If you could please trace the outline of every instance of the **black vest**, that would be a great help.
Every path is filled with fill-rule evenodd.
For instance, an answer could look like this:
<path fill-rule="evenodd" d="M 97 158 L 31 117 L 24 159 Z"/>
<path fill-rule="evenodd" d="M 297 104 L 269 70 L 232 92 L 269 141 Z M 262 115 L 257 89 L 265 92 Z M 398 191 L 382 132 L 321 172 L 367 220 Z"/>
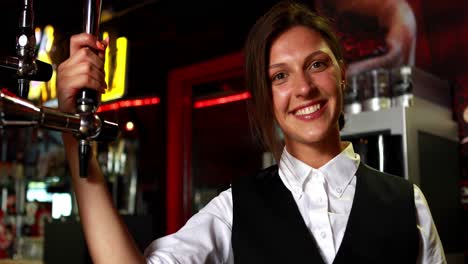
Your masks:
<path fill-rule="evenodd" d="M 278 174 L 278 168 L 276 165 L 262 171 L 254 177 L 246 177 L 238 179 L 232 183 L 233 211 L 232 243 L 235 263 L 283 263 L 324 263 L 314 239 L 304 222 L 290 191 L 285 187 Z M 417 230 L 413 186 L 403 178 L 382 173 L 361 163 L 356 173 L 357 177 L 355 196 L 343 240 L 333 263 L 415 263 L 419 252 L 419 235 Z"/>

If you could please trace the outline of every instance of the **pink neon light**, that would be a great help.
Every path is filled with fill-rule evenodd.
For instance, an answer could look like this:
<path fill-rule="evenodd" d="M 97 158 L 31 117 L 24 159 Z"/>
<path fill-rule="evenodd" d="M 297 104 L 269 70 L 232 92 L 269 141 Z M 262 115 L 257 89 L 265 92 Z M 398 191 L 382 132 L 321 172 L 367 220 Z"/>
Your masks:
<path fill-rule="evenodd" d="M 237 101 L 244 100 L 250 98 L 251 96 L 249 92 L 243 92 L 243 93 L 222 97 L 211 99 L 200 100 L 195 102 L 194 104 L 194 108 L 200 108 L 218 105 L 232 102 Z"/>
<path fill-rule="evenodd" d="M 135 99 L 123 100 L 115 102 L 104 104 L 99 107 L 97 111 L 98 112 L 102 112 L 121 109 L 119 108 L 136 107 L 150 105 L 158 104 L 161 100 L 157 97 L 150 97 L 152 98 Z"/>

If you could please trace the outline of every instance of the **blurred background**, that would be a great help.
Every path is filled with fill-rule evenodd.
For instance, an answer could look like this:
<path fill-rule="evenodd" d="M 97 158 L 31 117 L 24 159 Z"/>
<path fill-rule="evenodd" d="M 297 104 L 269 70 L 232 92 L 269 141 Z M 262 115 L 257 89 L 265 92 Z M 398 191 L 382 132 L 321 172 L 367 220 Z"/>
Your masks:
<path fill-rule="evenodd" d="M 252 135 L 248 122 L 245 104 L 249 97 L 243 77 L 243 44 L 249 29 L 257 18 L 278 1 L 269 0 L 244 1 L 102 0 L 100 36 L 111 38 L 105 65 L 109 90 L 103 97 L 98 113 L 102 118 L 118 123 L 121 135 L 109 144 L 97 144 L 98 157 L 114 200 L 142 250 L 154 239 L 177 230 L 190 217 L 221 191 L 228 188 L 232 178 L 248 176 L 275 162 Z M 465 0 L 429 1 L 415 0 L 399 1 L 400 7 L 389 21 L 372 8 L 364 5 L 351 8 L 343 1 L 317 1 L 300 1 L 332 19 L 345 49 L 345 58 L 349 68 L 345 103 L 346 125 L 342 132 L 342 138 L 353 142 L 363 161 L 380 170 L 407 178 L 420 186 L 426 195 L 450 263 L 462 263 L 468 255 L 468 76 L 468 22 L 466 16 L 468 6 Z M 19 127 L 0 126 L 0 257 L 6 261 L 11 259 L 41 263 L 63 263 L 64 259 L 81 263 L 91 263 L 82 235 L 61 140 L 60 132 L 37 127 Z M 69 37 L 83 31 L 83 1 L 27 0 L 33 4 L 37 59 L 50 64 L 54 69 L 68 57 Z M 0 1 L 0 22 L 3 36 L 0 42 L 0 58 L 15 56 L 20 14 L 24 1 Z M 27 100 L 39 107 L 57 107 L 54 73 L 48 82 L 31 81 Z M 17 87 L 16 80 L 0 68 L 0 88 L 15 92 Z"/>

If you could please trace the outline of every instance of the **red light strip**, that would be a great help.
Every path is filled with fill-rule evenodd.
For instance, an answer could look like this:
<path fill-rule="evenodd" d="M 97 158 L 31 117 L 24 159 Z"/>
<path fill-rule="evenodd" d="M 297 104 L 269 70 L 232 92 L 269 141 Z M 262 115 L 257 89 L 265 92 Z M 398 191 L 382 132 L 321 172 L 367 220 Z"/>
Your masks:
<path fill-rule="evenodd" d="M 123 100 L 115 102 L 104 104 L 99 107 L 97 111 L 98 112 L 102 112 L 121 109 L 119 108 L 136 107 L 150 105 L 158 104 L 161 100 L 157 97 L 150 97 L 152 98 L 135 99 Z"/>
<path fill-rule="evenodd" d="M 200 108 L 218 105 L 232 102 L 237 101 L 244 100 L 250 98 L 251 96 L 249 92 L 243 92 L 243 93 L 222 97 L 211 99 L 200 100 L 195 102 L 194 104 L 194 108 Z"/>

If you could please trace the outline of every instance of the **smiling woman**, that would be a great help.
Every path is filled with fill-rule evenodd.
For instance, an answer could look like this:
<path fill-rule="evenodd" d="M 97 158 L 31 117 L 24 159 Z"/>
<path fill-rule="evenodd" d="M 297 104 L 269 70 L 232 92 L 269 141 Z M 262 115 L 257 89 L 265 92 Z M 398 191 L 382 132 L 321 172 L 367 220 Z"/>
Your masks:
<path fill-rule="evenodd" d="M 234 180 L 229 188 L 214 198 L 175 233 L 159 238 L 149 245 L 142 256 L 113 206 L 96 159 L 91 159 L 88 179 L 81 179 L 78 174 L 75 138 L 63 135 L 86 240 L 95 263 L 179 263 L 305 263 L 378 263 L 419 263 L 445 263 L 444 251 L 424 196 L 420 189 L 403 178 L 380 172 L 364 164 L 350 142 L 341 142 L 339 134 L 339 117 L 343 107 L 343 94 L 345 71 L 340 46 L 329 22 L 306 7 L 289 0 L 275 5 L 255 23 L 248 36 L 245 47 L 246 82 L 252 96 L 249 100 L 253 123 L 257 125 L 266 147 L 275 154 L 277 163 L 249 177 L 241 177 Z M 74 98 L 77 86 L 103 91 L 106 86 L 102 74 L 104 49 L 99 49 L 93 36 L 82 34 L 71 38 L 71 57 L 59 66 L 58 77 L 59 105 L 61 109 L 75 109 L 68 98 Z M 98 54 L 85 52 L 89 46 L 98 50 Z M 277 133 L 278 127 L 284 135 L 283 141 Z"/>
<path fill-rule="evenodd" d="M 301 5 L 283 1 L 275 6 L 256 23 L 250 32 L 246 44 L 246 75 L 252 96 L 253 124 L 257 126 L 266 146 L 275 153 L 278 164 L 267 169 L 249 179 L 234 181 L 232 188 L 233 211 L 232 242 L 235 260 L 244 263 L 270 263 L 314 261 L 329 263 L 417 263 L 445 263 L 444 252 L 424 196 L 418 187 L 401 178 L 379 172 L 361 162 L 358 154 L 354 153 L 352 142 L 341 142 L 339 132 L 339 117 L 343 107 L 343 90 L 345 86 L 345 67 L 340 46 L 328 19 L 317 15 Z M 268 241 L 296 241 L 287 245 L 279 246 Z M 284 143 L 276 134 L 274 127 L 279 127 L 284 135 Z M 394 220 L 393 215 L 399 215 L 399 220 Z"/>
<path fill-rule="evenodd" d="M 298 26 L 292 28 L 274 40 L 270 52 L 270 63 L 269 72 L 271 77 L 274 111 L 276 120 L 283 131 L 286 145 L 290 153 L 313 167 L 319 168 L 329 160 L 341 152 L 339 137 L 338 118 L 342 109 L 342 91 L 339 84 L 344 82 L 344 71 L 328 46 L 319 33 L 303 26 Z M 314 144 L 317 148 L 310 148 Z"/>
<path fill-rule="evenodd" d="M 289 77 L 288 72 L 281 71 L 281 67 L 285 68 L 294 66 L 280 60 L 289 58 L 291 62 L 294 49 L 289 42 L 297 47 L 312 41 L 315 47 L 302 48 L 302 52 L 311 52 L 306 54 L 295 54 L 295 56 L 305 56 L 296 72 L 308 70 L 309 75 L 303 80 L 308 83 L 317 81 L 316 74 L 324 70 L 329 73 L 329 69 L 337 70 L 341 76 L 335 76 L 341 83 L 345 75 L 342 49 L 329 21 L 324 17 L 319 16 L 313 12 L 301 14 L 302 21 L 296 18 L 288 18 L 279 13 L 283 11 L 278 8 L 272 10 L 263 17 L 263 23 L 269 26 L 261 26 L 258 21 L 254 30 L 259 31 L 249 35 L 246 47 L 246 78 L 251 87 L 256 87 L 250 90 L 253 96 L 250 106 L 252 115 L 250 119 L 263 139 L 265 144 L 272 152 L 278 162 L 282 151 L 282 141 L 276 132 L 276 126 L 274 114 L 279 114 L 273 109 L 272 102 L 276 103 L 280 97 L 270 96 L 273 90 L 273 96 L 279 87 L 284 87 L 285 78 Z M 279 43 L 269 53 L 270 58 L 266 58 L 261 46 L 254 44 L 271 45 L 272 41 Z M 292 32 L 288 32 L 279 37 L 285 30 L 293 26 L 297 28 Z M 291 12 L 298 11 L 306 6 L 291 7 Z M 338 106 L 331 110 L 341 109 L 342 102 L 338 102 Z M 318 107 L 323 106 L 326 101 L 317 102 Z M 268 72 L 263 73 L 257 70 L 269 68 Z M 302 38 L 301 33 L 307 32 L 306 38 Z M 292 81 L 296 81 L 295 74 Z M 312 27 L 313 31 L 307 30 Z M 291 39 L 287 35 L 292 35 Z M 270 83 L 273 87 L 271 91 Z M 277 57 L 284 56 L 285 58 Z M 324 74 L 317 74 L 323 76 Z"/>

